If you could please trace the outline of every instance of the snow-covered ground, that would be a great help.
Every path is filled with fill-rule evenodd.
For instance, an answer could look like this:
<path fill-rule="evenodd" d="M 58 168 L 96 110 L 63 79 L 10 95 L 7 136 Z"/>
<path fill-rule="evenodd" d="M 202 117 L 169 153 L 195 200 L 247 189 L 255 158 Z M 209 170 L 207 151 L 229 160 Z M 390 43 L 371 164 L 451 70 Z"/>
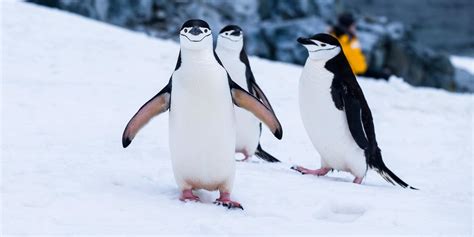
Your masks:
<path fill-rule="evenodd" d="M 302 176 L 288 168 L 294 164 L 319 167 L 319 157 L 306 135 L 299 117 L 297 97 L 297 88 L 301 67 L 254 58 L 250 58 L 257 79 L 266 92 L 284 127 L 284 139 L 277 142 L 266 129 L 263 136 L 263 146 L 284 162 L 280 164 L 263 163 L 253 158 L 251 162 L 237 164 L 237 173 L 233 197 L 245 207 L 245 211 L 229 210 L 211 204 L 218 194 L 214 192 L 198 191 L 203 203 L 183 203 L 177 200 L 179 193 L 173 177 L 168 148 L 168 114 L 156 118 L 141 131 L 129 148 L 121 148 L 121 134 L 126 123 L 141 105 L 165 85 L 174 67 L 179 48 L 176 43 L 156 39 L 70 14 L 25 3 L 2 2 L 2 103 L 1 107 L 2 125 L 1 164 L 2 234 L 59 235 L 71 234 L 82 235 L 199 234 L 259 234 L 306 235 L 353 234 L 387 234 L 472 235 L 473 95 L 447 93 L 441 90 L 414 88 L 397 79 L 388 82 L 361 79 L 360 83 L 372 108 L 379 142 L 387 165 L 407 182 L 421 190 L 411 191 L 390 185 L 371 170 L 362 185 L 351 184 L 352 176 L 341 172 L 330 173 L 327 177 Z"/>
<path fill-rule="evenodd" d="M 454 66 L 462 69 L 474 75 L 474 58 L 470 57 L 460 56 L 451 56 L 451 58 L 450 59 Z"/>

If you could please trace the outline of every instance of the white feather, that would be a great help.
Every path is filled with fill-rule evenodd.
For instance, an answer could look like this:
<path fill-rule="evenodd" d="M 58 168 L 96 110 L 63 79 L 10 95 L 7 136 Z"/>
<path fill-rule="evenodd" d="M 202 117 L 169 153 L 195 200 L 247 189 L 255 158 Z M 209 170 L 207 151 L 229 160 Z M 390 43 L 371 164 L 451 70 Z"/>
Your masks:
<path fill-rule="evenodd" d="M 233 105 L 226 72 L 214 59 L 194 61 L 191 65 L 184 63 L 173 75 L 169 122 L 170 146 L 173 169 L 177 184 L 182 190 L 191 188 L 196 189 L 219 190 L 225 192 L 231 191 L 235 173 L 234 153 L 235 149 L 235 122 Z"/>
<path fill-rule="evenodd" d="M 235 107 L 236 125 L 236 152 L 241 152 L 245 151 L 250 157 L 254 154 L 258 145 L 260 137 L 260 122 L 254 115 L 247 111 L 238 107 Z M 238 85 L 248 91 L 248 87 L 246 75 L 246 66 L 240 59 L 240 51 L 242 46 L 236 49 L 232 49 L 229 47 L 222 47 L 226 43 L 226 39 L 219 39 L 217 49 L 216 47 L 216 52 L 231 77 Z"/>

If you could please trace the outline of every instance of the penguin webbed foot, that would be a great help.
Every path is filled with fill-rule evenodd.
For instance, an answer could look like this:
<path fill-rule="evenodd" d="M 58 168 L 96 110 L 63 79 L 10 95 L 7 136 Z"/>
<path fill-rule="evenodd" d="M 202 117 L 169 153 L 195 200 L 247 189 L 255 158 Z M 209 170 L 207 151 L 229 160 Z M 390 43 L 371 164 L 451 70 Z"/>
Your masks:
<path fill-rule="evenodd" d="M 327 173 L 332 170 L 329 168 L 322 168 L 314 170 L 309 169 L 299 166 L 292 166 L 291 169 L 295 170 L 302 174 L 303 175 L 309 174 L 319 176 L 323 176 L 327 174 Z"/>
<path fill-rule="evenodd" d="M 235 201 L 232 201 L 230 198 L 230 193 L 226 192 L 220 192 L 220 197 L 214 201 L 214 204 L 225 207 L 228 209 L 239 209 L 244 210 L 244 209 L 241 204 Z"/>
<path fill-rule="evenodd" d="M 353 183 L 357 184 L 361 184 L 363 180 L 363 178 L 359 177 L 355 177 L 355 180 L 354 178 Z"/>
<path fill-rule="evenodd" d="M 251 157 L 246 157 L 242 159 L 236 159 L 237 162 L 247 162 L 251 159 L 248 159 Z"/>
<path fill-rule="evenodd" d="M 181 195 L 179 199 L 181 201 L 186 202 L 191 201 L 196 202 L 200 202 L 200 198 L 192 193 L 192 190 L 183 190 Z"/>
<path fill-rule="evenodd" d="M 242 154 L 243 156 L 244 154 L 244 158 L 239 160 L 238 158 L 237 161 L 240 162 L 245 162 L 249 161 L 249 160 L 251 156 L 246 150 L 240 150 L 242 151 L 237 151 L 237 152 Z"/>

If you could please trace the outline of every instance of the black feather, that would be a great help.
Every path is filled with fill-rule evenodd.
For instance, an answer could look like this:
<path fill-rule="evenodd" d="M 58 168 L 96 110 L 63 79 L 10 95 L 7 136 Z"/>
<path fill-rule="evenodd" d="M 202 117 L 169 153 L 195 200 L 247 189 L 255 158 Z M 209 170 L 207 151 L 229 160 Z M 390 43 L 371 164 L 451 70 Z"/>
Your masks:
<path fill-rule="evenodd" d="M 339 54 L 326 62 L 325 68 L 334 74 L 333 81 L 331 85 L 331 95 L 336 108 L 339 109 L 343 108 L 347 118 L 349 129 L 354 140 L 360 148 L 364 150 L 367 165 L 378 172 L 384 179 L 393 184 L 397 184 L 405 188 L 409 187 L 415 189 L 407 184 L 386 167 L 382 159 L 381 151 L 377 143 L 372 114 L 361 88 L 358 83 L 356 78 L 346 58 L 342 49 Z M 311 38 L 330 44 L 340 46 L 339 42 L 333 37 L 327 34 L 317 34 Z"/>
<path fill-rule="evenodd" d="M 256 150 L 255 155 L 263 160 L 267 161 L 268 162 L 274 163 L 275 162 L 282 162 L 270 154 L 268 153 L 264 150 L 263 149 L 259 143 L 258 146 Z"/>

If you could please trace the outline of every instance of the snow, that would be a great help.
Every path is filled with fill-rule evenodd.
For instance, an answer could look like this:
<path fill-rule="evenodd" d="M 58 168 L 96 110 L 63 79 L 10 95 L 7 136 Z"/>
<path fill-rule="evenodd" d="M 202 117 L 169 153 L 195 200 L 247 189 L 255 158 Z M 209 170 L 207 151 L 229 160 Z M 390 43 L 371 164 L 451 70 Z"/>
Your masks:
<path fill-rule="evenodd" d="M 350 174 L 335 171 L 326 177 L 303 176 L 289 169 L 293 163 L 318 168 L 320 159 L 303 129 L 298 110 L 297 88 L 302 67 L 250 57 L 257 80 L 269 98 L 283 125 L 284 135 L 282 142 L 274 139 L 268 130 L 264 131 L 262 142 L 265 149 L 284 162 L 280 164 L 263 163 L 254 158 L 251 162 L 238 162 L 233 198 L 243 204 L 245 211 L 229 210 L 213 205 L 217 192 L 197 191 L 204 203 L 185 203 L 178 201 L 179 192 L 173 178 L 168 148 L 168 114 L 157 117 L 144 128 L 128 149 L 121 148 L 121 134 L 125 125 L 138 108 L 165 85 L 174 67 L 179 48 L 176 43 L 156 39 L 70 14 L 25 3 L 2 1 L 2 127 L 1 160 L 2 234 L 7 235 L 21 234 L 36 235 L 69 235 L 222 234 L 287 235 L 384 234 L 472 235 L 473 95 L 456 94 L 434 89 L 413 88 L 397 78 L 388 82 L 359 79 L 373 112 L 378 139 L 387 165 L 403 179 L 421 190 L 411 191 L 390 185 L 371 170 L 361 186 L 352 184 Z"/>
<path fill-rule="evenodd" d="M 450 59 L 454 66 L 465 70 L 472 74 L 474 74 L 474 58 L 470 57 L 460 56 L 451 56 Z"/>

